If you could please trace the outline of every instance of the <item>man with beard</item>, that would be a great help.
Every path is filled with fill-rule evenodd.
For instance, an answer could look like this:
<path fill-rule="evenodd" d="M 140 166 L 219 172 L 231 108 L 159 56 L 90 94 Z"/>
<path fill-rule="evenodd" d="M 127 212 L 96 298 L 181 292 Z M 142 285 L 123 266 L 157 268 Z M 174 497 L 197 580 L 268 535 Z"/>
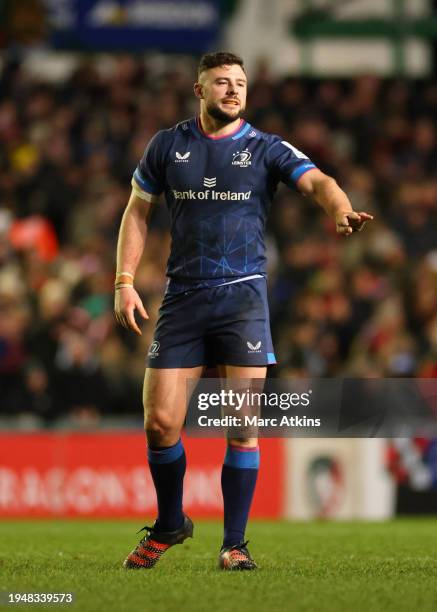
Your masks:
<path fill-rule="evenodd" d="M 332 178 L 324 174 L 299 150 L 279 137 L 261 132 L 242 119 L 246 101 L 247 81 L 242 59 L 232 53 L 218 52 L 205 55 L 201 60 L 194 92 L 200 103 L 200 115 L 157 133 L 148 146 L 132 178 L 132 193 L 121 224 L 117 253 L 117 271 L 115 287 L 115 312 L 118 323 L 141 334 L 134 317 L 135 308 L 147 320 L 147 314 L 133 283 L 135 272 L 144 247 L 150 206 L 164 192 L 171 219 L 172 246 L 167 269 L 168 283 L 149 353 L 144 385 L 145 427 L 148 445 L 148 460 L 157 495 L 158 516 L 154 524 L 124 562 L 126 568 L 152 568 L 168 548 L 193 535 L 193 523 L 183 512 L 182 499 L 186 459 L 180 435 L 186 412 L 186 380 L 199 378 L 206 366 L 217 366 L 221 377 L 229 379 L 264 379 L 268 366 L 276 363 L 270 331 L 266 289 L 264 230 L 267 213 L 276 188 L 280 181 L 313 198 L 335 221 L 338 232 L 345 235 L 360 230 L 371 215 L 354 212 L 348 198 Z M 256 438 L 228 439 L 221 480 L 224 504 L 224 540 L 219 555 L 219 567 L 228 570 L 252 570 L 257 566 L 248 551 L 244 536 L 259 466 L 258 442 Z"/>

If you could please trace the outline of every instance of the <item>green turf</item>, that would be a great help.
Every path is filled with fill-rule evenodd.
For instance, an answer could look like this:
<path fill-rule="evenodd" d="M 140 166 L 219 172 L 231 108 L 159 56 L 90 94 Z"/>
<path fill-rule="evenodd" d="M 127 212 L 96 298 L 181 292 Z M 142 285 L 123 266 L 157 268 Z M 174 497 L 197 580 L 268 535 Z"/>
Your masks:
<path fill-rule="evenodd" d="M 123 559 L 140 538 L 134 533 L 139 523 L 127 522 L 53 521 L 24 522 L 10 521 L 0 522 L 0 591 L 55 592 L 76 592 L 76 604 L 61 608 L 98 612 L 126 611 L 153 612 L 191 611 L 212 612 L 218 611 L 253 612 L 300 610 L 319 612 L 328 611 L 437 611 L 437 519 L 396 520 L 389 523 L 348 523 L 314 522 L 310 523 L 252 522 L 247 533 L 251 540 L 250 549 L 260 567 L 258 571 L 245 573 L 223 573 L 216 569 L 216 557 L 221 529 L 219 523 L 196 521 L 194 539 L 169 551 L 153 571 L 124 571 L 121 566 Z M 26 605 L 16 609 L 59 609 L 59 606 Z"/>

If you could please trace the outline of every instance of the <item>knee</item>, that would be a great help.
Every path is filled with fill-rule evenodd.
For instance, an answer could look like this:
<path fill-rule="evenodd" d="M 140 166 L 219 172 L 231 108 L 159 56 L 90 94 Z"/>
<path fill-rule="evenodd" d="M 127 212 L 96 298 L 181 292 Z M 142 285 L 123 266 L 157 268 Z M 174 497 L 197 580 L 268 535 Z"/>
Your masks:
<path fill-rule="evenodd" d="M 180 434 L 180 432 L 174 420 L 166 415 L 159 414 L 147 415 L 146 413 L 145 422 L 145 430 L 149 443 L 166 445 L 174 443 L 173 440 L 178 441 Z"/>

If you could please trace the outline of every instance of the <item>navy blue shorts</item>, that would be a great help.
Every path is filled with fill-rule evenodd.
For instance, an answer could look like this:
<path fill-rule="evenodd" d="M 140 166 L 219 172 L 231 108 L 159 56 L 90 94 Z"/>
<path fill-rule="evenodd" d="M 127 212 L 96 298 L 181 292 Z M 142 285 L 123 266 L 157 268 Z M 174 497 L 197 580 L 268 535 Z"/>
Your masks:
<path fill-rule="evenodd" d="M 148 368 L 179 368 L 201 366 L 213 367 L 217 365 L 258 366 L 272 365 L 276 363 L 271 337 L 266 282 L 264 277 L 220 286 L 193 290 L 188 292 L 165 296 L 161 307 L 153 341 L 148 351 Z"/>

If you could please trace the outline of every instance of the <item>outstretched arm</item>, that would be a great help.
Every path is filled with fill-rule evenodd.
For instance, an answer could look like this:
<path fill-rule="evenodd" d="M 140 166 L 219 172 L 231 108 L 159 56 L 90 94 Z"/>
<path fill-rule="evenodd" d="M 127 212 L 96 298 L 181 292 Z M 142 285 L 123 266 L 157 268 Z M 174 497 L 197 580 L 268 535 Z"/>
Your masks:
<path fill-rule="evenodd" d="M 364 212 L 357 212 L 353 211 L 352 206 L 348 197 L 333 178 L 314 168 L 305 173 L 298 179 L 297 184 L 298 189 L 305 195 L 310 197 L 316 201 L 336 223 L 337 232 L 343 235 L 347 236 L 356 231 L 361 231 L 367 221 L 372 220 L 373 216 Z"/>
<path fill-rule="evenodd" d="M 140 297 L 134 287 L 133 281 L 137 267 L 143 253 L 147 232 L 147 220 L 151 202 L 146 200 L 143 194 L 134 186 L 127 206 L 123 215 L 119 233 L 117 248 L 117 266 L 115 288 L 115 301 L 114 308 L 116 320 L 127 329 L 131 329 L 141 336 L 141 331 L 135 320 L 134 313 L 136 308 L 144 319 L 149 319 Z"/>

